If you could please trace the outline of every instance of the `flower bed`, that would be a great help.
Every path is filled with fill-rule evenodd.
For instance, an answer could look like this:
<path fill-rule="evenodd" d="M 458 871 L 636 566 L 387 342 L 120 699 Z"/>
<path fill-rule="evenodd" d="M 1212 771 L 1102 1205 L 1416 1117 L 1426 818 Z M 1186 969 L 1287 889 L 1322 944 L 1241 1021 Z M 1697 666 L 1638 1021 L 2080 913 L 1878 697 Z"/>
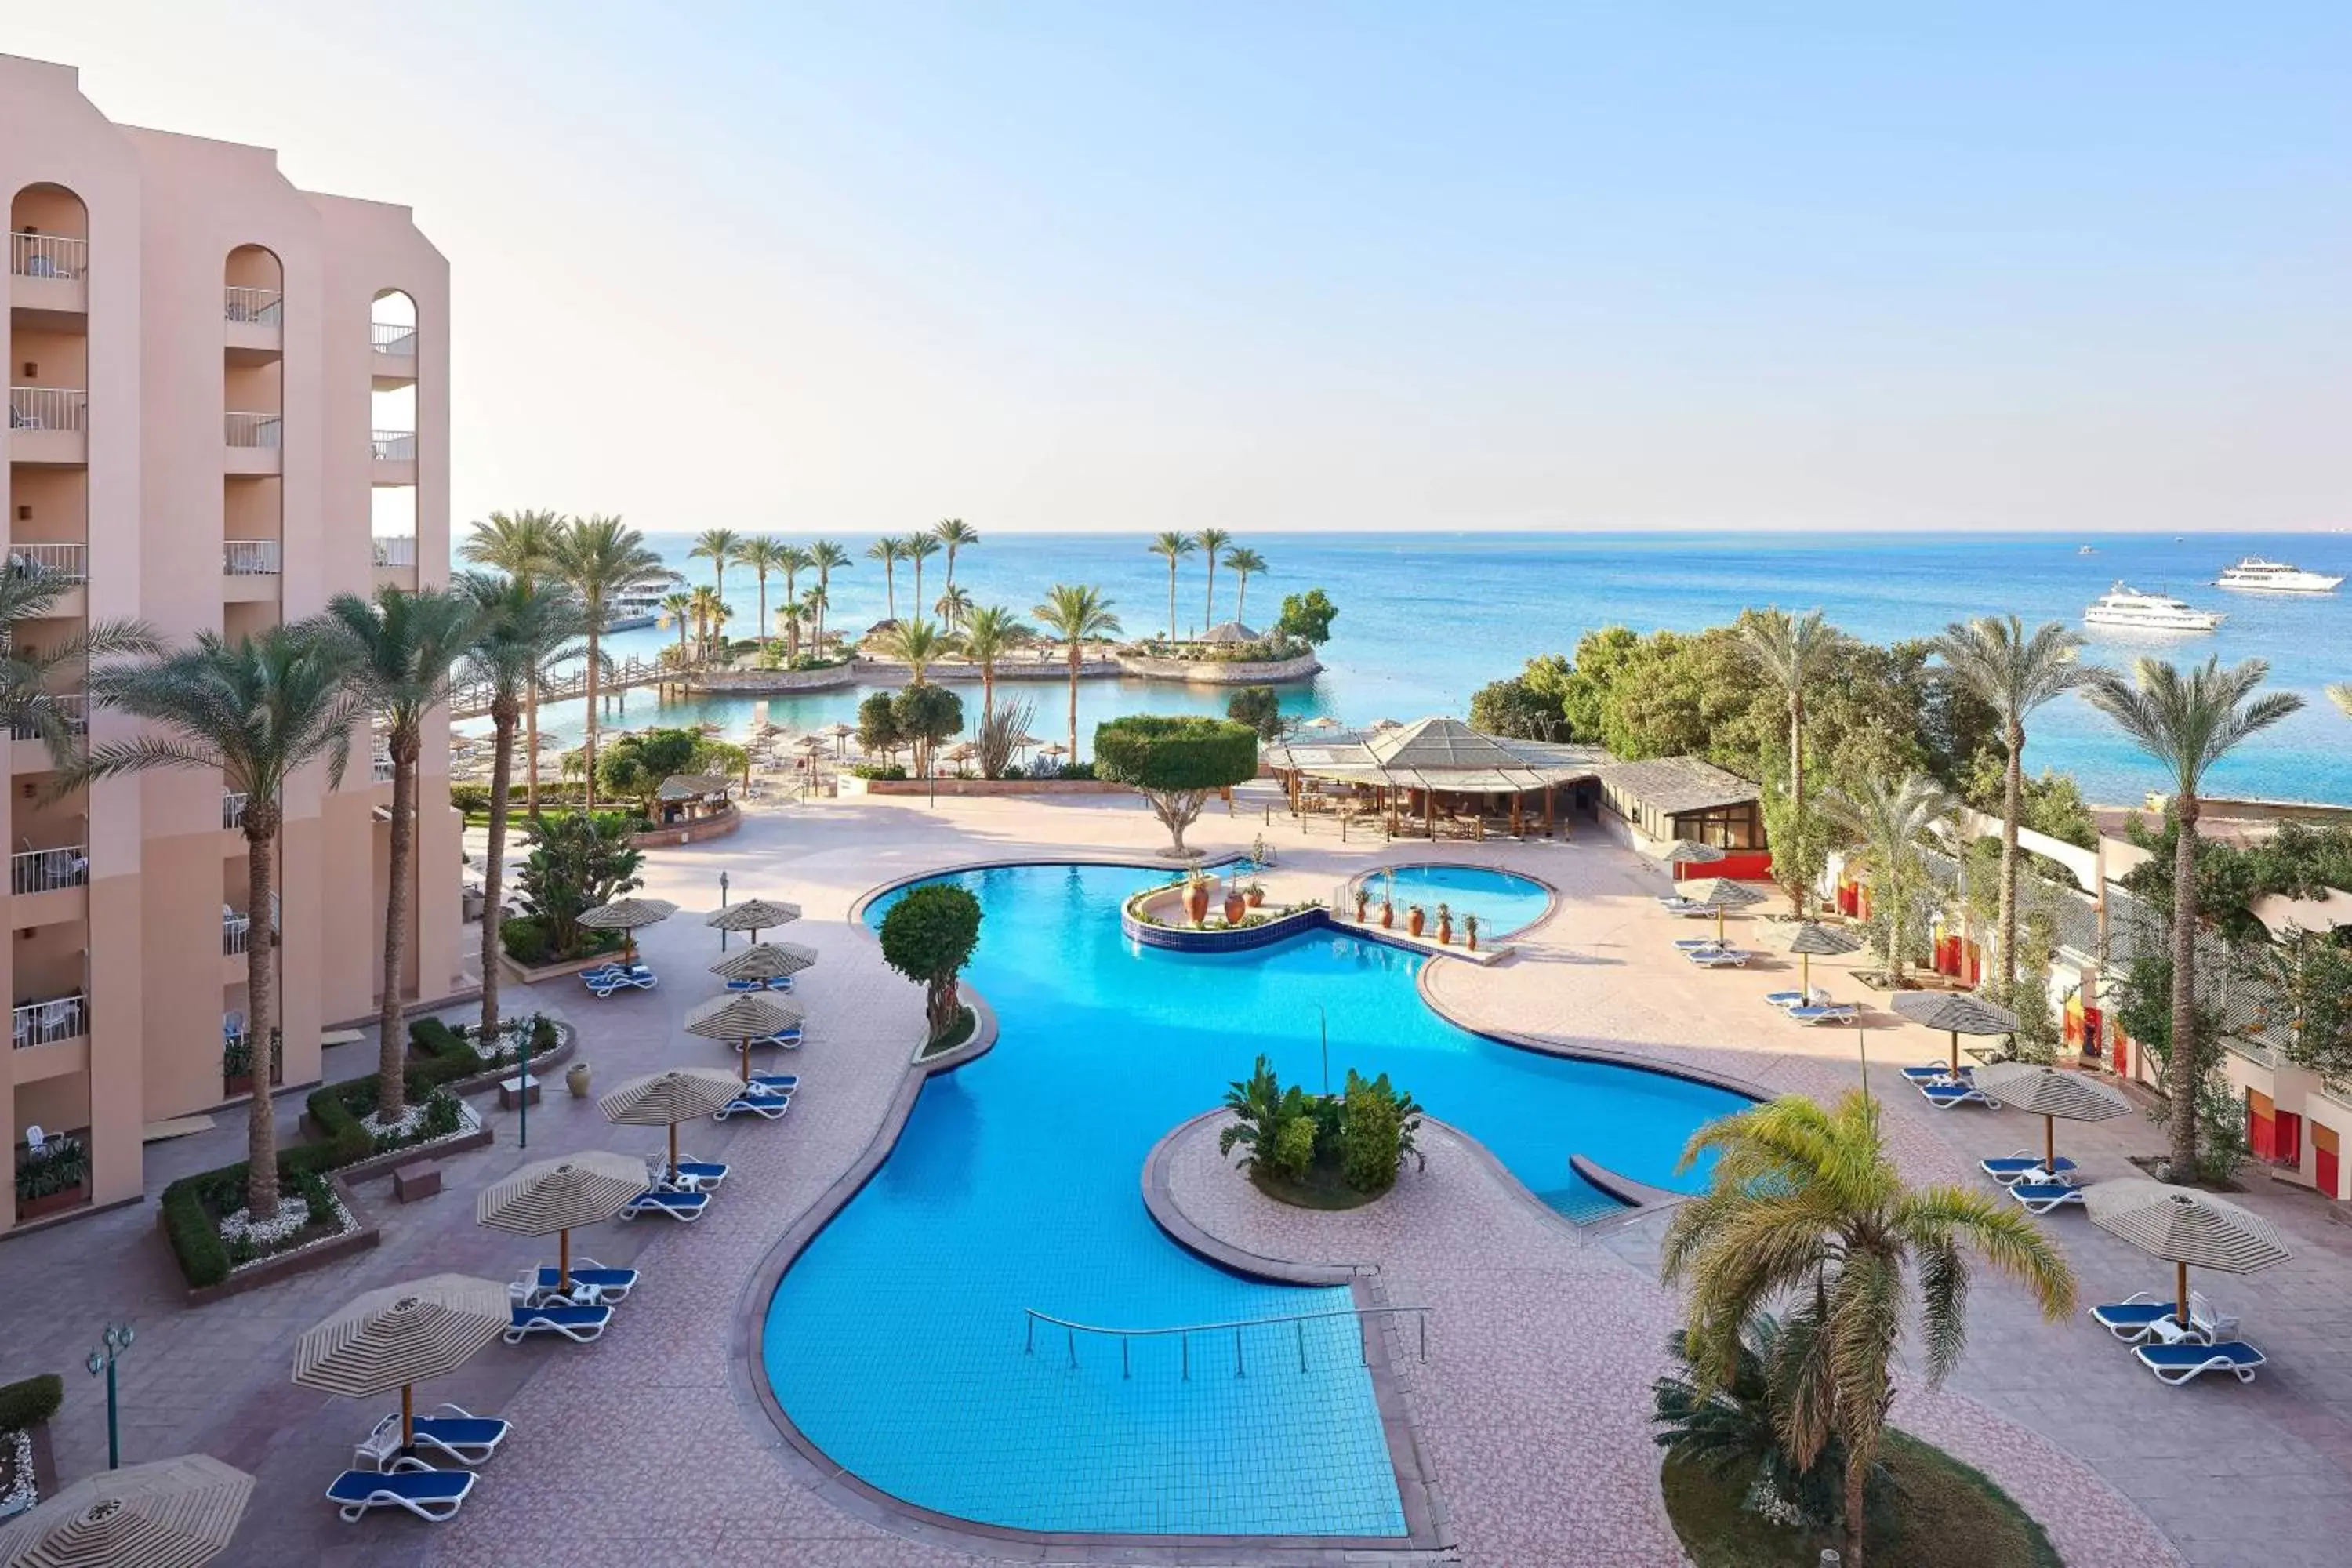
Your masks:
<path fill-rule="evenodd" d="M 0 1434 L 0 1520 L 32 1508 L 38 1500 L 30 1431 L 19 1428 Z"/>
<path fill-rule="evenodd" d="M 40 1471 L 33 1433 L 54 1416 L 62 1402 L 62 1380 L 52 1373 L 0 1386 L 0 1520 L 33 1507 L 38 1500 L 38 1479 Z"/>

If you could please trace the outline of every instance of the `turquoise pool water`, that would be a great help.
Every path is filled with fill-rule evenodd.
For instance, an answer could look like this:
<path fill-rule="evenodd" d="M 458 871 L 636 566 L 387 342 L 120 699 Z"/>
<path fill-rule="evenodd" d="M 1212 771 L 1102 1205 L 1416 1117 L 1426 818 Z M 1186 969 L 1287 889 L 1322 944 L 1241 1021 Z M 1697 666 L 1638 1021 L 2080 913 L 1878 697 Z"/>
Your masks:
<path fill-rule="evenodd" d="M 1393 900 L 1401 925 L 1406 905 L 1422 905 L 1433 932 L 1438 903 L 1449 905 L 1457 931 L 1457 942 L 1465 915 L 1477 916 L 1482 942 L 1496 941 L 1541 919 L 1548 910 L 1551 895 L 1544 884 L 1533 879 L 1494 868 L 1455 865 L 1419 865 L 1366 874 L 1360 882 L 1372 896 L 1375 919 L 1378 900 L 1385 893 Z"/>
<path fill-rule="evenodd" d="M 1024 1353 L 1024 1308 L 1086 1323 L 1136 1328 L 1268 1318 L 1349 1305 L 1348 1292 L 1255 1283 L 1205 1265 L 1164 1238 L 1139 1200 L 1141 1163 L 1164 1131 L 1216 1102 L 1263 1051 L 1287 1079 L 1316 1087 L 1323 1070 L 1317 1006 L 1328 1016 L 1330 1073 L 1389 1071 L 1430 1110 L 1479 1137 L 1532 1189 L 1566 1210 L 1594 1200 L 1566 1163 L 1573 1152 L 1642 1181 L 1674 1186 L 1675 1156 L 1692 1128 L 1744 1103 L 1732 1094 L 1664 1076 L 1541 1057 L 1465 1034 L 1432 1014 L 1414 992 L 1415 954 L 1328 931 L 1234 955 L 1195 955 L 1130 948 L 1118 931 L 1119 900 L 1156 877 L 1133 868 L 1041 865 L 959 874 L 986 910 L 971 979 L 998 1012 L 1002 1037 L 992 1052 L 927 1085 L 890 1159 L 786 1273 L 768 1310 L 763 1349 L 775 1393 L 798 1426 L 835 1461 L 882 1491 L 958 1518 L 1039 1531 L 1167 1533 L 1398 1535 L 1406 1530 L 1371 1387 L 1346 1320 L 1308 1326 L 1304 1373 L 1292 1327 L 1245 1331 L 1243 1377 L 1232 1375 L 1232 1335 L 1193 1343 L 1188 1379 L 1174 1340 L 1135 1341 L 1125 1377 L 1117 1340 L 1078 1339 L 1076 1369 L 1060 1333 L 1039 1329 L 1034 1353 Z M 821 1114 L 821 1082 L 801 1110 Z"/>

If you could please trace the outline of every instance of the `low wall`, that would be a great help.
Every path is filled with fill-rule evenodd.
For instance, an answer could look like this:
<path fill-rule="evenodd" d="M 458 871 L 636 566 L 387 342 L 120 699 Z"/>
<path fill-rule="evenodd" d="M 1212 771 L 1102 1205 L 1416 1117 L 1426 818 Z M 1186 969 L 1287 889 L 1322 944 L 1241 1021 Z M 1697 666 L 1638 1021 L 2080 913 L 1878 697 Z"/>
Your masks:
<path fill-rule="evenodd" d="M 750 696 L 800 693 L 836 689 L 856 685 L 863 678 L 857 661 L 835 667 L 810 670 L 758 669 L 702 671 L 688 677 L 683 684 L 688 692 Z"/>
<path fill-rule="evenodd" d="M 878 796 L 1013 796 L 1066 795 L 1097 795 L 1128 793 L 1127 786 L 1098 780 L 1061 780 L 951 778 L 865 779 L 845 773 L 837 780 L 841 795 L 869 795 Z"/>
<path fill-rule="evenodd" d="M 632 836 L 631 844 L 635 848 L 649 849 L 699 842 L 726 836 L 737 831 L 741 822 L 741 812 L 730 805 L 723 814 L 654 829 Z"/>
<path fill-rule="evenodd" d="M 1259 662 L 1221 662 L 1120 654 L 1117 662 L 1121 672 L 1149 679 L 1217 686 L 1294 683 L 1310 679 L 1323 668 L 1312 652 L 1289 660 Z"/>

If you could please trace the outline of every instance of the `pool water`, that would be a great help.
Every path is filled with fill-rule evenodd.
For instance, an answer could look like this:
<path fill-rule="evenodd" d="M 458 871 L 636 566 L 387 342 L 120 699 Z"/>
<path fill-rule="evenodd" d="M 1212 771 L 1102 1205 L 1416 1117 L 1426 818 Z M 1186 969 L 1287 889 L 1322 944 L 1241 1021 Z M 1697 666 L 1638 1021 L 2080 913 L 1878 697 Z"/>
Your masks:
<path fill-rule="evenodd" d="M 1360 884 L 1371 895 L 1373 918 L 1377 918 L 1378 900 L 1386 893 L 1396 908 L 1399 925 L 1402 924 L 1407 905 L 1422 905 L 1433 931 L 1438 903 L 1448 905 L 1459 935 L 1465 914 L 1478 918 L 1481 942 L 1496 942 L 1542 919 L 1549 908 L 1551 895 L 1545 884 L 1534 879 L 1490 868 L 1453 865 L 1420 865 L 1367 873 Z"/>
<path fill-rule="evenodd" d="M 1407 1529 L 1356 1329 L 1346 1318 L 1306 1325 L 1304 1372 L 1296 1326 L 1245 1330 L 1234 1376 L 1234 1334 L 1192 1340 L 1188 1377 L 1175 1338 L 1131 1341 L 1124 1376 L 1118 1340 L 1078 1335 L 1042 1327 L 1028 1340 L 1024 1308 L 1089 1324 L 1133 1328 L 1253 1320 L 1349 1307 L 1349 1292 L 1253 1282 L 1208 1266 L 1166 1239 L 1139 1200 L 1140 1166 L 1172 1126 L 1213 1106 L 1263 1051 L 1286 1080 L 1320 1087 L 1326 1018 L 1332 1086 L 1350 1068 L 1389 1072 L 1433 1114 L 1477 1135 L 1532 1191 L 1571 1213 L 1598 1196 L 1568 1170 L 1571 1152 L 1645 1183 L 1684 1186 L 1673 1166 L 1691 1130 L 1745 1103 L 1730 1093 L 1662 1075 L 1543 1057 L 1468 1035 L 1431 1013 L 1413 989 L 1418 955 L 1328 931 L 1241 953 L 1202 955 L 1129 947 L 1118 927 L 1120 900 L 1157 878 L 1135 868 L 1036 864 L 955 875 L 983 903 L 984 928 L 969 977 L 997 1012 L 1002 1035 L 991 1053 L 926 1085 L 892 1155 L 780 1282 L 763 1330 L 767 1371 L 783 1409 L 828 1458 L 882 1491 L 957 1518 L 1040 1531 L 1400 1536 Z"/>

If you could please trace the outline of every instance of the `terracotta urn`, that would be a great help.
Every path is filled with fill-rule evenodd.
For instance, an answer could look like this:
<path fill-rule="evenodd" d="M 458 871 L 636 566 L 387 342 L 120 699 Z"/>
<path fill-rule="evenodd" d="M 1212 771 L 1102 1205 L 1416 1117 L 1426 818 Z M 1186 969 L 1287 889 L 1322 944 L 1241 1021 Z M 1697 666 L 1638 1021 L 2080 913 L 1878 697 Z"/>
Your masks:
<path fill-rule="evenodd" d="M 1245 895 L 1248 907 L 1255 909 L 1263 905 L 1266 894 L 1261 885 L 1252 884 L 1248 889 Z"/>
<path fill-rule="evenodd" d="M 1249 902 L 1243 894 L 1237 891 L 1226 893 L 1223 902 L 1223 912 L 1227 927 L 1238 927 L 1245 917 Z"/>
<path fill-rule="evenodd" d="M 1419 938 L 1423 933 L 1425 921 L 1424 912 L 1419 906 L 1409 908 L 1407 926 L 1409 935 Z"/>
<path fill-rule="evenodd" d="M 584 1099 L 588 1097 L 591 1085 L 591 1069 L 586 1062 L 575 1060 L 568 1068 L 565 1075 L 565 1083 L 572 1099 Z"/>
<path fill-rule="evenodd" d="M 1356 922 L 1360 925 L 1366 923 L 1369 895 L 1360 889 L 1356 894 L 1354 903 Z"/>
<path fill-rule="evenodd" d="M 1393 928 L 1394 919 L 1393 905 L 1384 900 L 1381 906 L 1381 926 L 1384 929 Z"/>
<path fill-rule="evenodd" d="M 1450 915 L 1442 912 L 1438 919 L 1436 931 L 1437 938 L 1441 945 L 1450 945 L 1453 933 L 1453 926 Z"/>
<path fill-rule="evenodd" d="M 1206 883 L 1196 883 L 1187 886 L 1184 897 L 1184 907 L 1191 924 L 1197 929 L 1204 923 L 1209 903 L 1209 890 Z"/>

